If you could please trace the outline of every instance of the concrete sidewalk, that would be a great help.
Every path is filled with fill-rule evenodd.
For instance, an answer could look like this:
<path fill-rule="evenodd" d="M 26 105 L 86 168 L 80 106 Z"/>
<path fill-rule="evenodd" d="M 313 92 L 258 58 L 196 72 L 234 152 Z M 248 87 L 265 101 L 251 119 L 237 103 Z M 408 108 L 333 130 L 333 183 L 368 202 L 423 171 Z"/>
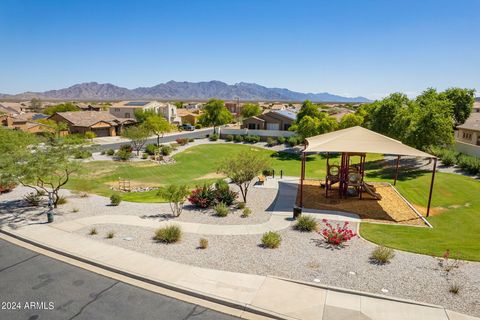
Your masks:
<path fill-rule="evenodd" d="M 132 251 L 93 240 L 46 225 L 31 225 L 15 230 L 6 230 L 14 235 L 66 254 L 115 270 L 151 281 L 163 286 L 167 286 L 218 301 L 223 301 L 227 304 L 251 312 L 267 313 L 278 318 L 289 319 L 322 319 L 326 320 L 347 319 L 406 319 L 431 320 L 476 319 L 449 311 L 441 307 L 346 290 L 342 289 L 316 286 L 309 284 L 272 277 L 215 270 L 186 265 Z"/>

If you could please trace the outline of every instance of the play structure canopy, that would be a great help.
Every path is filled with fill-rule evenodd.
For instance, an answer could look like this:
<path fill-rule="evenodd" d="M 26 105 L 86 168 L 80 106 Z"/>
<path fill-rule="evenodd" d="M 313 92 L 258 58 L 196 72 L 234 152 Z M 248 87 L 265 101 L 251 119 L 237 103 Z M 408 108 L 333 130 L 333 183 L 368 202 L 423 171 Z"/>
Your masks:
<path fill-rule="evenodd" d="M 426 158 L 435 158 L 434 156 L 406 145 L 399 141 L 359 126 L 352 127 L 312 137 L 306 139 L 306 147 L 304 152 L 320 153 L 321 152 L 336 152 L 341 153 L 345 152 L 352 153 L 369 153 L 386 154 L 404 156 L 410 156 Z"/>

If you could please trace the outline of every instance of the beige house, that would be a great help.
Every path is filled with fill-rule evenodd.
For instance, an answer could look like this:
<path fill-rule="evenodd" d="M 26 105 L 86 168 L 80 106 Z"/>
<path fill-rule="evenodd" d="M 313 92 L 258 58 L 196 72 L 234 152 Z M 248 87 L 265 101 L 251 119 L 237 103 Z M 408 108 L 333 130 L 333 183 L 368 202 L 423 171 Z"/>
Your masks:
<path fill-rule="evenodd" d="M 58 112 L 48 118 L 58 123 L 62 122 L 67 124 L 69 133 L 74 134 L 72 133 L 84 134 L 89 131 L 91 131 L 95 133 L 97 137 L 114 136 L 120 135 L 124 126 L 136 123 L 135 118 L 123 118 L 117 117 L 106 111 L 80 111 L 76 112 Z"/>
<path fill-rule="evenodd" d="M 12 129 L 21 130 L 27 132 L 36 134 L 40 134 L 46 132 L 53 132 L 53 129 L 49 127 L 34 121 L 26 114 L 14 116 L 3 114 L 5 115 L 0 115 L 0 125 Z"/>
<path fill-rule="evenodd" d="M 123 102 L 116 103 L 109 107 L 109 112 L 113 115 L 119 118 L 135 118 L 135 111 L 138 110 L 148 111 L 152 111 L 157 114 L 164 116 L 170 123 L 180 123 L 181 121 L 177 114 L 177 109 L 175 105 L 168 103 L 161 103 L 157 101 L 121 101 Z"/>
<path fill-rule="evenodd" d="M 480 146 L 480 102 L 475 102 L 472 112 L 470 116 L 465 123 L 457 127 L 456 138 L 457 141 L 474 145 Z"/>
<path fill-rule="evenodd" d="M 296 119 L 296 114 L 285 110 L 278 110 L 274 111 L 269 111 L 257 116 L 254 116 L 243 120 L 242 128 L 254 130 L 272 130 L 287 131 Z"/>

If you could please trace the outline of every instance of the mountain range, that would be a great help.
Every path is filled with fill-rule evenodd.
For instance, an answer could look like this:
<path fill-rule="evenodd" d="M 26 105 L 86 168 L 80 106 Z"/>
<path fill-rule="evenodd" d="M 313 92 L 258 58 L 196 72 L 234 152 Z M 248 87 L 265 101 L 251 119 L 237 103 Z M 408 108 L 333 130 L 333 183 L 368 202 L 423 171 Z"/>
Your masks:
<path fill-rule="evenodd" d="M 18 94 L 0 94 L 0 98 L 7 99 L 19 99 L 19 100 L 36 98 L 45 99 L 72 100 L 125 100 L 142 99 L 203 100 L 212 98 L 216 98 L 228 100 L 238 99 L 243 100 L 266 101 L 299 101 L 310 100 L 316 102 L 366 102 L 371 101 L 364 97 L 345 97 L 328 93 L 305 93 L 297 92 L 282 88 L 269 88 L 253 83 L 246 83 L 242 82 L 231 85 L 220 81 L 198 82 L 182 82 L 171 81 L 150 87 L 140 87 L 133 89 L 129 89 L 121 87 L 108 83 L 101 84 L 96 82 L 91 82 L 76 84 L 67 88 L 42 92 L 26 92 Z"/>

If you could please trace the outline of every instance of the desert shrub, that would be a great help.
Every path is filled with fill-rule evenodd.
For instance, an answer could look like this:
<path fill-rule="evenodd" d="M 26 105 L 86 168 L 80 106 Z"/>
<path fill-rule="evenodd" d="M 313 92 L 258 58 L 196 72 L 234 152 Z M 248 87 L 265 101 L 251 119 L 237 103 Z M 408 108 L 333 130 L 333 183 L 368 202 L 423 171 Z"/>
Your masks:
<path fill-rule="evenodd" d="M 203 126 L 199 123 L 195 125 L 195 129 L 201 129 L 202 127 Z"/>
<path fill-rule="evenodd" d="M 243 210 L 242 209 L 246 208 L 246 203 L 244 202 L 238 202 L 237 205 L 237 209 Z"/>
<path fill-rule="evenodd" d="M 62 205 L 67 203 L 68 202 L 67 198 L 63 196 L 59 196 L 57 200 L 57 205 Z"/>
<path fill-rule="evenodd" d="M 193 142 L 196 140 L 193 138 L 188 138 L 188 142 Z"/>
<path fill-rule="evenodd" d="M 389 263 L 393 258 L 395 255 L 394 250 L 390 248 L 388 248 L 381 246 L 377 246 L 372 252 L 370 256 L 370 261 L 376 264 L 383 265 Z"/>
<path fill-rule="evenodd" d="M 114 238 L 115 234 L 115 232 L 113 231 L 109 231 L 107 234 L 106 238 L 109 239 L 110 239 Z"/>
<path fill-rule="evenodd" d="M 313 217 L 305 215 L 301 215 L 297 220 L 294 226 L 294 229 L 304 232 L 311 232 L 316 230 L 318 225 L 316 220 Z"/>
<path fill-rule="evenodd" d="M 179 138 L 175 140 L 177 141 L 176 142 L 181 146 L 182 146 L 186 145 L 189 141 L 189 139 L 187 138 Z"/>
<path fill-rule="evenodd" d="M 119 149 L 116 154 L 116 155 L 120 160 L 124 161 L 128 160 L 133 156 L 131 152 L 130 152 L 126 149 Z"/>
<path fill-rule="evenodd" d="M 265 177 L 269 176 L 273 176 L 274 169 L 270 168 L 268 168 L 263 170 L 262 171 L 262 175 L 266 176 Z"/>
<path fill-rule="evenodd" d="M 325 218 L 323 221 L 326 227 L 319 232 L 323 237 L 325 241 L 329 244 L 336 246 L 343 245 L 346 241 L 350 240 L 357 235 L 352 230 L 348 228 L 348 223 L 347 221 L 342 225 L 337 224 L 334 228 Z"/>
<path fill-rule="evenodd" d="M 78 208 L 72 208 L 71 212 L 72 210 L 72 213 L 76 213 L 80 211 L 79 210 Z"/>
<path fill-rule="evenodd" d="M 219 137 L 218 134 L 212 134 L 211 136 L 210 134 L 209 140 L 212 141 L 217 141 Z"/>
<path fill-rule="evenodd" d="M 173 243 L 177 242 L 181 239 L 182 235 L 182 232 L 180 226 L 176 225 L 170 225 L 168 226 L 162 227 L 155 231 L 154 240 L 155 240 L 166 243 Z"/>
<path fill-rule="evenodd" d="M 96 134 L 92 131 L 87 131 L 86 133 L 85 131 L 84 137 L 87 139 L 92 139 L 96 137 Z"/>
<path fill-rule="evenodd" d="M 454 281 L 451 285 L 450 283 L 449 292 L 456 295 L 457 294 L 458 294 L 461 289 L 461 285 L 455 282 Z"/>
<path fill-rule="evenodd" d="M 234 137 L 233 135 L 227 135 L 226 137 L 225 135 L 225 140 L 229 142 L 233 141 Z"/>
<path fill-rule="evenodd" d="M 168 145 L 162 145 L 160 149 L 160 153 L 165 156 L 167 156 L 171 154 L 173 150 L 173 147 L 172 147 Z"/>
<path fill-rule="evenodd" d="M 245 207 L 242 212 L 242 213 L 241 217 L 244 218 L 245 218 L 249 217 L 251 213 L 251 209 L 247 207 Z"/>
<path fill-rule="evenodd" d="M 147 153 L 143 153 L 142 155 L 142 159 L 148 159 L 149 155 Z"/>
<path fill-rule="evenodd" d="M 279 144 L 284 144 L 286 140 L 285 137 L 281 136 L 276 138 L 278 139 L 277 140 Z"/>
<path fill-rule="evenodd" d="M 244 139 L 242 135 L 235 135 L 234 137 L 234 141 L 237 142 L 242 142 Z"/>
<path fill-rule="evenodd" d="M 98 233 L 96 228 L 94 227 L 90 229 L 89 234 L 90 235 L 96 235 Z"/>
<path fill-rule="evenodd" d="M 451 166 L 455 164 L 456 164 L 458 155 L 455 151 L 451 150 L 448 150 L 444 152 L 441 157 L 442 164 L 446 166 Z"/>
<path fill-rule="evenodd" d="M 458 165 L 466 172 L 470 174 L 479 174 L 480 172 L 480 159 L 478 158 L 462 154 L 458 158 Z"/>
<path fill-rule="evenodd" d="M 247 135 L 244 137 L 244 141 L 248 143 L 258 143 L 260 141 L 260 137 L 256 135 Z"/>
<path fill-rule="evenodd" d="M 31 192 L 29 193 L 22 198 L 31 206 L 39 206 L 41 200 L 41 196 L 37 193 L 39 192 Z"/>
<path fill-rule="evenodd" d="M 228 215 L 230 211 L 228 206 L 222 202 L 215 204 L 214 208 L 216 215 L 220 217 L 224 217 L 228 216 Z"/>
<path fill-rule="evenodd" d="M 156 152 L 158 148 L 155 144 L 147 144 L 145 148 L 145 152 L 149 155 L 155 155 Z"/>
<path fill-rule="evenodd" d="M 204 238 L 200 238 L 199 241 L 199 248 L 203 249 L 207 249 L 208 247 L 208 243 L 209 245 L 208 239 Z"/>
<path fill-rule="evenodd" d="M 100 153 L 100 155 L 105 155 L 106 154 L 105 150 L 102 150 Z"/>
<path fill-rule="evenodd" d="M 110 201 L 111 201 L 110 205 L 113 206 L 118 206 L 121 202 L 122 201 L 121 196 L 117 194 L 113 194 L 112 196 L 111 194 Z"/>
<path fill-rule="evenodd" d="M 9 192 L 15 188 L 16 187 L 16 183 L 12 181 L 7 181 L 5 182 L 0 182 L 0 194 L 2 193 Z"/>
<path fill-rule="evenodd" d="M 119 149 L 120 150 L 124 150 L 131 153 L 132 151 L 133 153 L 133 148 L 132 146 L 128 144 L 123 144 L 125 145 L 121 145 Z"/>
<path fill-rule="evenodd" d="M 269 137 L 268 137 L 266 141 L 267 145 L 270 147 L 272 147 L 278 144 L 276 139 Z"/>
<path fill-rule="evenodd" d="M 301 137 L 297 136 L 292 136 L 287 139 L 287 144 L 292 147 L 293 147 L 302 143 L 302 141 Z"/>
<path fill-rule="evenodd" d="M 223 203 L 229 206 L 233 204 L 238 195 L 238 193 L 231 190 L 228 184 L 225 180 L 221 179 L 215 183 L 215 198 L 217 203 Z"/>
<path fill-rule="evenodd" d="M 91 157 L 92 155 L 92 154 L 89 150 L 81 149 L 75 149 L 72 153 L 73 157 L 76 159 L 86 159 Z"/>
<path fill-rule="evenodd" d="M 265 248 L 271 248 L 271 249 L 280 247 L 281 242 L 281 237 L 279 233 L 273 231 L 269 231 L 269 232 L 264 233 L 261 240 L 262 244 Z"/>
<path fill-rule="evenodd" d="M 215 190 L 214 190 L 209 186 L 205 184 L 204 183 L 203 187 L 198 187 L 191 192 L 189 197 L 188 198 L 189 202 L 195 206 L 199 208 L 208 208 L 214 205 L 216 199 L 215 196 Z"/>
<path fill-rule="evenodd" d="M 112 156 L 114 155 L 115 151 L 112 149 L 108 149 L 106 152 L 107 155 Z"/>

